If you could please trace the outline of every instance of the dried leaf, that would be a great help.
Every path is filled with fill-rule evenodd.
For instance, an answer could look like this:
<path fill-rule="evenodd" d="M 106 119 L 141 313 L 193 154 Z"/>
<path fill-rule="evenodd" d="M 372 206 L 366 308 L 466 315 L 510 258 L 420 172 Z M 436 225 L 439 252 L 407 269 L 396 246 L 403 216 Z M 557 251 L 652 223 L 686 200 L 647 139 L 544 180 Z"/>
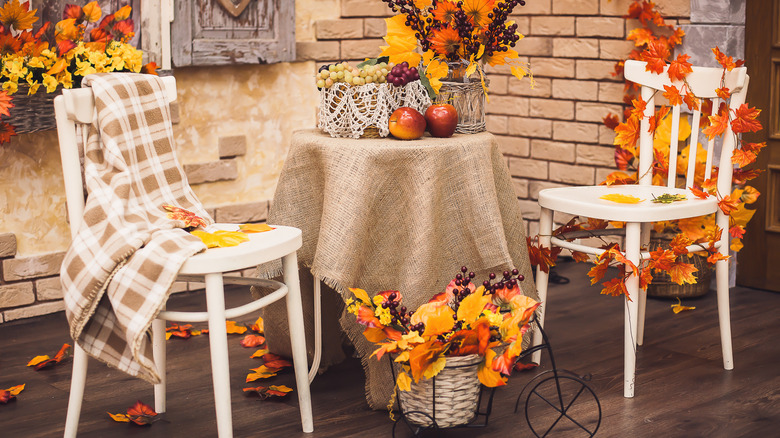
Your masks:
<path fill-rule="evenodd" d="M 532 362 L 527 364 L 525 363 L 517 362 L 514 367 L 514 370 L 520 372 L 533 370 L 539 366 L 538 364 Z"/>
<path fill-rule="evenodd" d="M 34 366 L 46 361 L 50 360 L 50 357 L 47 355 L 41 355 L 35 357 L 28 362 L 26 366 Z"/>
<path fill-rule="evenodd" d="M 269 350 L 266 348 L 262 349 L 259 349 L 254 352 L 250 357 L 251 358 L 260 358 L 264 356 L 266 354 L 268 354 Z"/>
<path fill-rule="evenodd" d="M 255 323 L 250 326 L 250 329 L 258 333 L 259 334 L 263 334 L 264 332 L 264 321 L 262 317 L 258 317 L 258 318 L 255 322 Z"/>
<path fill-rule="evenodd" d="M 150 424 L 158 420 L 159 420 L 158 414 L 149 406 L 138 400 L 127 412 L 127 417 L 134 423 L 141 426 Z"/>
<path fill-rule="evenodd" d="M 174 220 L 180 220 L 184 222 L 185 228 L 196 227 L 204 227 L 208 225 L 205 220 L 194 213 L 183 208 L 168 204 L 163 204 L 162 207 L 167 213 L 167 218 Z"/>
<path fill-rule="evenodd" d="M 652 201 L 654 203 L 661 203 L 670 204 L 676 201 L 682 201 L 687 200 L 686 195 L 682 194 L 672 194 L 666 193 L 653 198 Z"/>
<path fill-rule="evenodd" d="M 265 337 L 258 335 L 251 334 L 246 336 L 240 341 L 240 345 L 246 348 L 252 348 L 257 347 L 265 343 Z"/>
<path fill-rule="evenodd" d="M 259 233 L 274 230 L 274 228 L 265 223 L 260 223 L 258 224 L 242 224 L 238 226 L 240 230 L 245 233 Z"/>
<path fill-rule="evenodd" d="M 277 355 L 272 353 L 266 353 L 262 358 L 266 367 L 270 368 L 274 368 L 281 369 L 287 367 L 291 367 L 292 363 L 288 360 Z"/>
<path fill-rule="evenodd" d="M 677 314 L 683 311 L 692 310 L 693 310 L 697 307 L 687 306 L 683 306 L 679 297 L 677 299 L 678 303 L 676 304 L 672 304 L 671 307 L 674 313 Z"/>
<path fill-rule="evenodd" d="M 256 368 L 250 369 L 254 373 L 249 373 L 246 377 L 246 383 L 248 383 L 259 379 L 263 379 L 273 377 L 277 375 L 279 369 L 275 368 L 270 368 L 264 365 L 260 365 L 262 366 Z"/>
<path fill-rule="evenodd" d="M 249 237 L 244 233 L 240 231 L 236 231 L 218 230 L 213 233 L 200 230 L 194 230 L 190 233 L 201 239 L 201 241 L 205 244 L 207 248 L 211 248 L 220 247 L 220 248 L 236 246 L 241 243 L 248 241 Z"/>
<path fill-rule="evenodd" d="M 11 401 L 15 400 L 17 395 L 24 390 L 26 384 L 22 384 L 5 389 L 0 391 L 0 403 L 6 404 Z"/>
<path fill-rule="evenodd" d="M 644 201 L 644 200 L 631 195 L 627 195 L 616 193 L 604 195 L 599 198 L 610 201 L 619 203 L 632 204 L 637 204 Z"/>
<path fill-rule="evenodd" d="M 244 325 L 239 325 L 234 321 L 227 320 L 226 322 L 226 326 L 227 334 L 241 334 L 246 333 L 247 329 Z"/>
<path fill-rule="evenodd" d="M 114 414 L 107 412 L 108 414 L 114 421 L 119 422 L 125 422 L 129 423 L 130 422 L 130 418 L 125 414 L 120 413 Z"/>

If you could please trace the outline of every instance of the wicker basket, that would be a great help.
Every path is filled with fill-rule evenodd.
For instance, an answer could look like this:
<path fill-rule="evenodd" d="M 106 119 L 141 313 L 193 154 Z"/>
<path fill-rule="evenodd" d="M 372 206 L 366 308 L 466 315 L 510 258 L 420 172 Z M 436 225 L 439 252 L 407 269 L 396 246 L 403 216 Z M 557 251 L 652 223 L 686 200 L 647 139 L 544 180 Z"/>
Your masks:
<path fill-rule="evenodd" d="M 460 133 L 470 134 L 486 131 L 485 115 L 486 97 L 480 80 L 473 80 L 469 82 L 455 82 L 443 81 L 434 103 L 447 103 L 451 104 L 456 108 L 458 115 L 458 122 L 455 132 Z"/>
<path fill-rule="evenodd" d="M 411 423 L 424 427 L 446 428 L 468 424 L 476 418 L 481 386 L 478 377 L 478 365 L 484 359 L 476 354 L 447 358 L 445 368 L 432 379 L 421 379 L 418 383 L 412 382 L 410 391 L 398 391 L 400 408 L 407 420 Z"/>
<path fill-rule="evenodd" d="M 14 108 L 10 110 L 11 116 L 3 120 L 13 126 L 14 126 L 16 134 L 20 134 L 52 129 L 56 127 L 53 102 L 54 98 L 62 93 L 62 88 L 58 87 L 53 93 L 46 93 L 45 88 L 40 86 L 37 93 L 28 96 L 29 86 L 25 83 L 18 84 L 18 91 L 12 95 Z"/>
<path fill-rule="evenodd" d="M 713 265 L 707 262 L 706 257 L 695 254 L 691 254 L 689 258 L 685 256 L 679 256 L 677 261 L 685 261 L 694 265 L 699 270 L 693 274 L 698 281 L 694 284 L 686 284 L 680 285 L 672 281 L 670 276 L 665 271 L 657 272 L 653 272 L 651 284 L 647 287 L 647 295 L 652 297 L 665 298 L 689 298 L 705 296 L 708 292 L 713 271 Z M 669 242 L 671 242 L 671 238 L 661 237 L 651 238 L 649 245 L 649 250 L 652 251 L 660 247 L 669 248 Z"/>

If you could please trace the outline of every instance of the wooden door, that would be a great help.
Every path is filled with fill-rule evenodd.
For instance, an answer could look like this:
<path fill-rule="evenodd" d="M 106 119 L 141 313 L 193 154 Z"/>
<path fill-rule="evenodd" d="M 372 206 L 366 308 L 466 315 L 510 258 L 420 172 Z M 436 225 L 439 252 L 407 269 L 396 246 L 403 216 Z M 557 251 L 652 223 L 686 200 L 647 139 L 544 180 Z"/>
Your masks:
<path fill-rule="evenodd" d="M 746 6 L 746 64 L 750 78 L 748 101 L 750 105 L 762 109 L 760 120 L 765 129 L 744 139 L 755 142 L 766 141 L 767 146 L 760 154 L 756 167 L 763 170 L 761 176 L 752 181 L 752 185 L 762 193 L 757 204 L 757 211 L 747 228 L 744 240 L 744 247 L 738 254 L 737 284 L 780 292 L 780 0 L 748 0 Z"/>

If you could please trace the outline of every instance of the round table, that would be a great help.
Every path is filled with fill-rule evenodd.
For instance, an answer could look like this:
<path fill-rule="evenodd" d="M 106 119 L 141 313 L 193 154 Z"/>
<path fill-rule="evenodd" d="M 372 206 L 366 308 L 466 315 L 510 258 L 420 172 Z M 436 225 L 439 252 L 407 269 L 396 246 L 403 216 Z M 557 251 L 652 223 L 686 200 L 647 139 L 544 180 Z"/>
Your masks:
<path fill-rule="evenodd" d="M 446 139 L 426 137 L 411 142 L 389 138 L 332 138 L 315 130 L 295 131 L 269 213 L 268 223 L 297 227 L 303 231 L 303 246 L 298 253 L 299 263 L 345 298 L 350 296 L 349 287 L 365 289 L 371 295 L 386 290 L 400 290 L 406 307 L 415 308 L 443 290 L 463 265 L 476 273 L 480 283 L 491 273 L 516 268 L 528 279 L 520 285 L 526 294 L 537 299 L 527 252 L 524 223 L 508 169 L 494 136 L 488 133 L 457 135 Z M 340 354 L 340 335 L 333 332 L 336 318 L 340 317 L 341 327 L 364 359 L 368 404 L 374 408 L 385 408 L 393 388 L 387 363 L 368 358 L 375 347 L 362 336 L 363 329 L 350 314 L 340 314 L 340 303 L 327 303 L 329 295 L 325 294 L 323 319 L 325 323 L 323 365 Z M 283 332 L 286 325 L 284 311 L 266 311 L 266 327 L 277 326 Z M 276 267 L 261 267 L 260 275 L 272 275 Z M 311 294 L 303 284 L 304 302 L 311 302 Z M 268 329 L 269 343 L 275 349 L 273 330 Z M 307 332 L 313 331 L 308 320 Z M 335 293 L 330 298 L 340 301 Z"/>

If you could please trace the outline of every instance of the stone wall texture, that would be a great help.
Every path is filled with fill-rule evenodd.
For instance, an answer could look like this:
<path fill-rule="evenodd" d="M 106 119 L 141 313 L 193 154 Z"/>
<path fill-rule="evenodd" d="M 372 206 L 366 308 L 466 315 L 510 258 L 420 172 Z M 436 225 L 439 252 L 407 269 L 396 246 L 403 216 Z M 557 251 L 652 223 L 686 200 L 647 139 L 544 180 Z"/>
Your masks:
<path fill-rule="evenodd" d="M 270 65 L 175 69 L 179 89 L 178 122 L 174 129 L 177 154 L 190 173 L 195 192 L 218 221 L 265 221 L 293 130 L 315 126 L 318 97 L 312 78 L 319 65 L 341 60 L 357 61 L 378 55 L 385 31 L 384 19 L 393 13 L 379 0 L 296 0 L 296 38 L 297 62 Z M 604 116 L 622 111 L 623 81 L 611 75 L 615 61 L 626 57 L 632 46 L 624 38 L 638 23 L 623 18 L 632 0 L 527 0 L 526 6 L 517 7 L 513 18 L 526 38 L 515 47 L 533 71 L 535 84 L 514 78 L 506 67 L 489 68 L 490 100 L 487 109 L 487 129 L 498 136 L 530 234 L 536 234 L 539 209 L 535 200 L 543 188 L 597 183 L 613 170 L 613 134 L 600 122 Z M 14 137 L 11 143 L 0 148 L 0 323 L 63 310 L 57 265 L 70 242 L 56 134 L 54 130 Z M 727 31 L 739 34 L 739 24 L 744 21 L 744 1 L 659 0 L 655 2 L 671 23 L 683 25 L 688 33 L 708 40 L 707 23 L 728 27 Z M 201 283 L 175 283 L 174 292 L 203 288 Z M 742 40 L 727 39 L 731 45 L 740 46 Z"/>

